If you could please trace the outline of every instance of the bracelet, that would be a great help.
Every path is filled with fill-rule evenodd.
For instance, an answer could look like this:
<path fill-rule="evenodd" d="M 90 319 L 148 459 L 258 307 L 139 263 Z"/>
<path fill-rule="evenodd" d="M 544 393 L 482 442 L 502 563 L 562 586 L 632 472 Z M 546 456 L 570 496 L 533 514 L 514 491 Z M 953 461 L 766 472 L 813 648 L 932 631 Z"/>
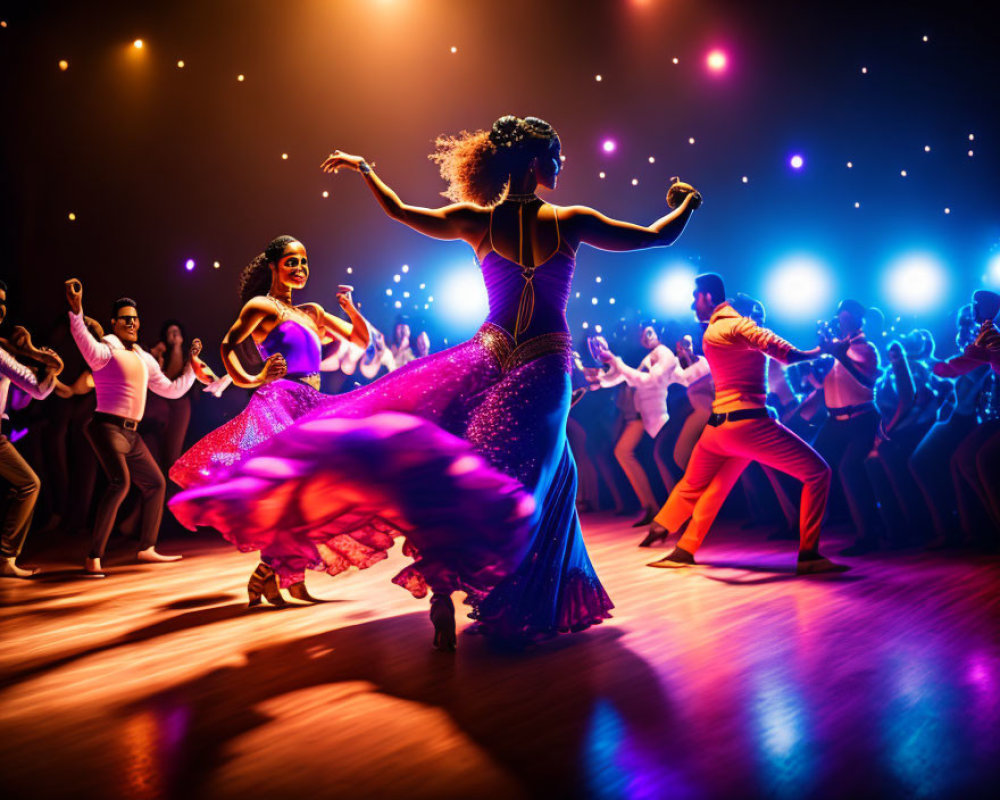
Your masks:
<path fill-rule="evenodd" d="M 371 173 L 371 168 L 366 161 L 362 159 L 362 161 L 358 164 L 358 168 L 359 172 L 366 176 Z"/>

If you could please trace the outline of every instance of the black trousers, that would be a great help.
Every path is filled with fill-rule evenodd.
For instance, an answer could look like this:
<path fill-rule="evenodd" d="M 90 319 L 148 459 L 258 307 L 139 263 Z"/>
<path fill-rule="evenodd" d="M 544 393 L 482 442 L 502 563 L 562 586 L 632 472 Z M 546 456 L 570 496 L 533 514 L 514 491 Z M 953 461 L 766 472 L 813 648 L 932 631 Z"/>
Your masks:
<path fill-rule="evenodd" d="M 878 510 L 874 493 L 865 466 L 865 461 L 874 444 L 879 418 L 878 412 L 872 411 L 841 421 L 828 417 L 815 438 L 814 446 L 831 467 L 842 486 L 853 524 L 860 539 L 872 539 L 878 536 Z"/>
<path fill-rule="evenodd" d="M 18 556 L 28 532 L 40 487 L 39 478 L 20 454 L 8 440 L 5 435 L 0 435 L 0 480 L 7 484 L 3 491 L 6 496 L 6 507 L 0 522 L 0 557 L 11 558 Z"/>
<path fill-rule="evenodd" d="M 87 436 L 108 479 L 108 485 L 98 505 L 89 558 L 99 558 L 103 556 L 117 513 L 133 482 L 140 491 L 142 498 L 142 512 L 140 534 L 140 550 L 151 547 L 156 544 L 163 511 L 166 483 L 162 472 L 137 431 L 125 429 L 112 423 L 91 419 L 86 426 Z"/>

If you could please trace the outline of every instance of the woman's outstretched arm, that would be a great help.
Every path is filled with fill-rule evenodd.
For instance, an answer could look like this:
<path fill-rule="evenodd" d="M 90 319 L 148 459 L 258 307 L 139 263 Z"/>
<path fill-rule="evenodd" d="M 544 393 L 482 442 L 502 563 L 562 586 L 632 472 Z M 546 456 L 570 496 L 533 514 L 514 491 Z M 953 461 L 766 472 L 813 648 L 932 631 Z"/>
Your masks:
<path fill-rule="evenodd" d="M 488 216 L 483 209 L 473 204 L 459 203 L 433 209 L 409 205 L 403 202 L 396 193 L 381 180 L 363 158 L 343 153 L 338 150 L 323 162 L 321 169 L 327 173 L 334 173 L 343 167 L 360 173 L 383 209 L 388 216 L 427 236 L 443 240 L 463 239 L 476 247 L 485 234 L 485 226 L 488 222 Z"/>
<path fill-rule="evenodd" d="M 668 192 L 668 202 L 676 199 L 676 207 L 669 213 L 647 226 L 612 219 L 586 206 L 572 206 L 559 209 L 559 221 L 564 236 L 574 247 L 584 243 L 600 249 L 611 251 L 624 251 L 672 245 L 683 231 L 692 213 L 701 203 L 701 195 L 689 184 L 675 183 Z"/>

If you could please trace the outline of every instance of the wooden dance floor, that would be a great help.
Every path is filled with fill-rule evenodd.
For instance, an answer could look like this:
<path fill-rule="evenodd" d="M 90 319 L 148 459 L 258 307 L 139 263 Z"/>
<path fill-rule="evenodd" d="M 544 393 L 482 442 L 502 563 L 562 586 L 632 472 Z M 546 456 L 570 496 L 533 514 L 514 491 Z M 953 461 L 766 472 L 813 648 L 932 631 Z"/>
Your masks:
<path fill-rule="evenodd" d="M 75 577 L 66 546 L 25 559 L 53 570 L 34 582 L 0 581 L 0 770 L 4 798 L 417 798 L 965 797 L 992 796 L 1000 762 L 1000 558 L 970 553 L 887 553 L 853 561 L 855 571 L 839 576 L 794 577 L 794 543 L 765 541 L 763 533 L 714 530 L 700 556 L 709 566 L 683 573 L 648 569 L 643 564 L 664 551 L 635 548 L 640 533 L 607 514 L 584 519 L 584 530 L 596 567 L 617 607 L 614 619 L 581 635 L 565 636 L 522 654 L 495 652 L 478 637 L 460 635 L 457 655 L 433 652 L 426 605 L 388 582 L 402 561 L 400 554 L 370 570 L 341 577 L 310 576 L 310 589 L 330 602 L 279 610 L 246 608 L 245 583 L 257 560 L 206 537 L 174 539 L 163 548 L 189 554 L 180 564 L 140 565 L 110 558 L 114 575 L 100 582 Z M 846 542 L 835 535 L 825 540 L 830 553 Z"/>

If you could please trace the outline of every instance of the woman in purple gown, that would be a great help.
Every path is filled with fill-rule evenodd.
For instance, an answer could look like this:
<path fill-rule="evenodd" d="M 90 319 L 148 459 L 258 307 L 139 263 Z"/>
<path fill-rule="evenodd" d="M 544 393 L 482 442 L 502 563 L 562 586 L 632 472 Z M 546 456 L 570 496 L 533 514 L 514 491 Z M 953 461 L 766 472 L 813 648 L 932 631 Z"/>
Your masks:
<path fill-rule="evenodd" d="M 471 341 L 416 361 L 313 412 L 261 447 L 261 454 L 282 466 L 266 475 L 249 460 L 205 493 L 174 498 L 192 515 L 217 526 L 247 526 L 246 502 L 241 502 L 238 482 L 249 479 L 256 494 L 295 519 L 307 484 L 322 477 L 333 487 L 343 476 L 335 462 L 343 437 L 351 435 L 349 421 L 390 411 L 420 418 L 464 439 L 494 469 L 517 480 L 532 496 L 527 540 L 517 543 L 520 557 L 516 565 L 471 576 L 456 563 L 455 555 L 480 546 L 481 531 L 470 529 L 456 540 L 443 536 L 415 542 L 415 534 L 426 535 L 413 521 L 406 534 L 415 562 L 394 579 L 418 596 L 432 590 L 431 613 L 437 647 L 455 647 L 453 591 L 464 591 L 482 632 L 507 640 L 523 641 L 564 631 L 579 631 L 608 617 L 612 605 L 594 571 L 586 551 L 575 506 L 576 469 L 564 434 L 570 401 L 570 333 L 564 316 L 579 244 L 617 251 L 671 245 L 702 198 L 691 186 L 677 182 L 669 189 L 667 202 L 675 209 L 647 227 L 616 221 L 584 206 L 556 207 L 536 196 L 537 187 L 554 189 L 561 164 L 559 139 L 552 127 L 540 119 L 505 116 L 488 130 L 440 138 L 434 155 L 455 203 L 435 210 L 406 205 L 362 158 L 337 151 L 322 164 L 327 173 L 346 167 L 360 173 L 387 215 L 426 235 L 440 239 L 460 239 L 472 246 L 478 257 L 489 297 L 490 315 Z M 337 492 L 311 500 L 319 505 L 310 512 L 330 519 L 337 511 Z M 416 509 L 430 500 L 426 495 L 410 504 Z M 414 490 L 399 486 L 395 494 L 412 495 Z M 468 514 L 474 510 L 459 504 L 455 509 Z"/>

